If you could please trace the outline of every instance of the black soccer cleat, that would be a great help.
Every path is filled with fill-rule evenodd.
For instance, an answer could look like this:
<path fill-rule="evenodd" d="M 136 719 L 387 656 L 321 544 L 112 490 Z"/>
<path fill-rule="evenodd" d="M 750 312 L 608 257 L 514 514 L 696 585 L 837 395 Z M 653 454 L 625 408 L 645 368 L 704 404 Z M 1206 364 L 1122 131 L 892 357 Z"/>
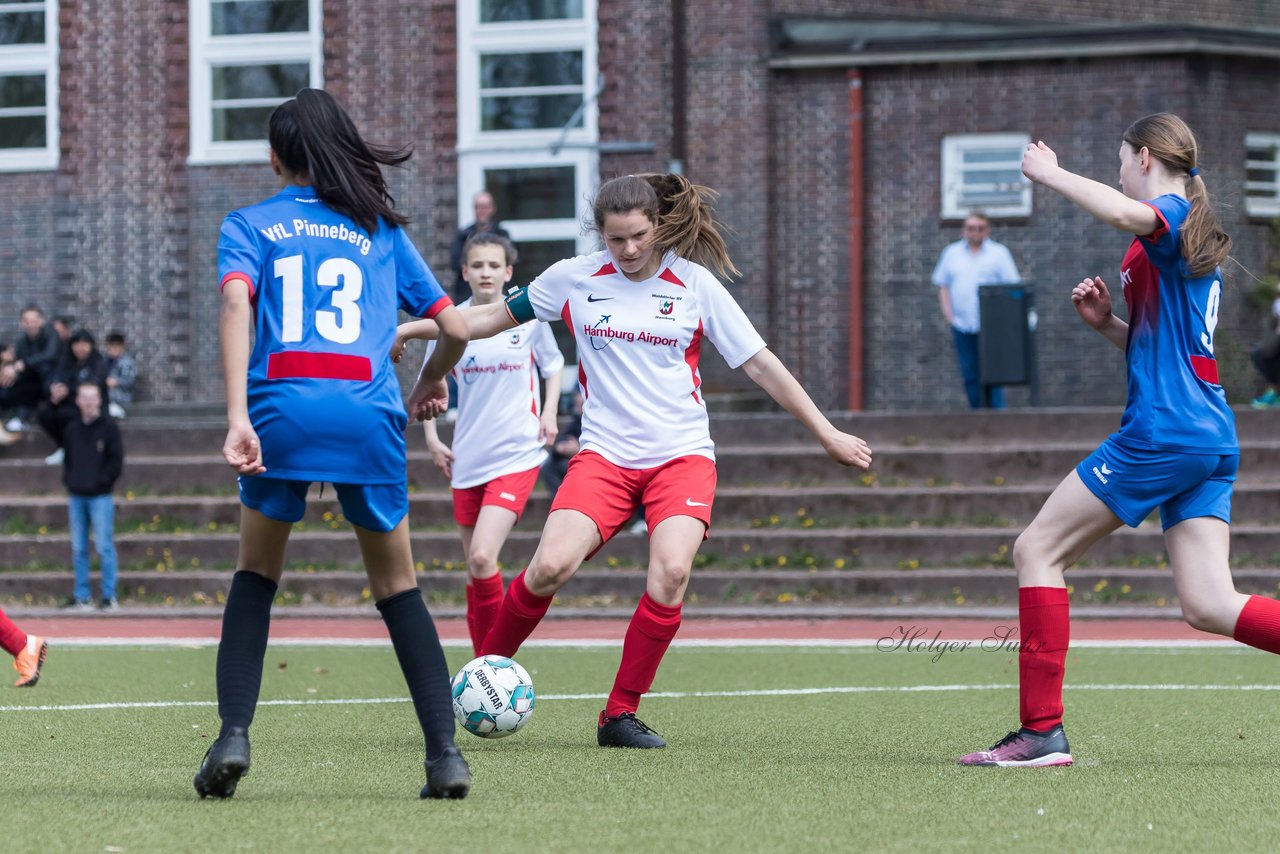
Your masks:
<path fill-rule="evenodd" d="M 599 746 L 650 749 L 667 747 L 665 740 L 636 717 L 634 713 L 625 712 L 613 717 L 606 717 L 602 711 L 598 723 L 597 738 Z"/>
<path fill-rule="evenodd" d="M 202 800 L 207 797 L 224 799 L 233 796 L 241 777 L 248 773 L 250 766 L 250 748 L 246 728 L 232 727 L 210 747 L 194 779 L 195 790 Z"/>
<path fill-rule="evenodd" d="M 425 762 L 427 782 L 420 792 L 420 798 L 451 799 L 465 798 L 470 791 L 472 779 L 468 765 L 456 746 L 450 746 L 445 748 L 440 757 Z"/>

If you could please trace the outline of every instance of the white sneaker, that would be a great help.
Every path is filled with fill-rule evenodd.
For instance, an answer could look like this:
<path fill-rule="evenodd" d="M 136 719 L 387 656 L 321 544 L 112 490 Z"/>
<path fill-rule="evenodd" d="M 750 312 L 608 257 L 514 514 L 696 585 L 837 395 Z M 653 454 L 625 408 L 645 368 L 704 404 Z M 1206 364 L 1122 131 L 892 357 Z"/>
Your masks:
<path fill-rule="evenodd" d="M 44 459 L 44 462 L 49 465 L 60 465 L 64 462 L 65 452 L 63 448 L 59 448 Z"/>
<path fill-rule="evenodd" d="M 632 523 L 627 529 L 628 532 L 632 534 L 639 535 L 648 534 L 647 521 L 642 518 Z"/>
<path fill-rule="evenodd" d="M 5 430 L 11 433 L 19 433 L 25 431 L 25 424 L 21 419 L 15 416 L 9 419 L 9 420 L 4 426 Z"/>
<path fill-rule="evenodd" d="M 126 417 L 126 412 L 120 404 L 115 402 L 110 402 L 108 406 L 108 411 L 111 417 L 118 419 L 122 419 Z"/>

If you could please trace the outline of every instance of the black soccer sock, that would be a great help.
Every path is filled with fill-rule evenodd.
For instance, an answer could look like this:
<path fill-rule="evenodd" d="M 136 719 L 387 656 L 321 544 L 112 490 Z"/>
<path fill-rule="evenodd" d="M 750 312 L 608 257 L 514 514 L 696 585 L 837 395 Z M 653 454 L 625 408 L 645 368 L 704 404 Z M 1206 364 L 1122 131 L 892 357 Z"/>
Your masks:
<path fill-rule="evenodd" d="M 446 747 L 453 745 L 455 728 L 452 707 L 451 678 L 434 623 L 418 588 L 412 588 L 378 601 L 376 605 L 386 625 L 416 710 L 426 743 L 426 758 L 432 760 L 438 758 Z"/>
<path fill-rule="evenodd" d="M 278 585 L 260 574 L 242 569 L 234 574 L 223 615 L 222 632 L 217 655 L 216 677 L 219 712 L 222 723 L 220 738 L 232 727 L 248 728 L 253 719 L 262 679 L 263 661 L 267 645 L 271 608 Z"/>

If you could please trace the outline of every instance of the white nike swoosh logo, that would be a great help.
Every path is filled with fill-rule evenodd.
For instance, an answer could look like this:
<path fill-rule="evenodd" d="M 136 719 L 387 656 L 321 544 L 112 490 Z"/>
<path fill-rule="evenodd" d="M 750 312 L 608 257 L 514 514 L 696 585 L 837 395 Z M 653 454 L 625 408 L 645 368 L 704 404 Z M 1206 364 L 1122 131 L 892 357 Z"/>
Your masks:
<path fill-rule="evenodd" d="M 690 498 L 686 498 L 686 505 L 692 507 L 705 507 L 710 505 L 708 503 L 698 502 L 694 501 Z"/>
<path fill-rule="evenodd" d="M 499 497 L 503 499 L 511 501 L 515 501 L 516 497 L 512 494 L 507 492 L 502 492 Z"/>

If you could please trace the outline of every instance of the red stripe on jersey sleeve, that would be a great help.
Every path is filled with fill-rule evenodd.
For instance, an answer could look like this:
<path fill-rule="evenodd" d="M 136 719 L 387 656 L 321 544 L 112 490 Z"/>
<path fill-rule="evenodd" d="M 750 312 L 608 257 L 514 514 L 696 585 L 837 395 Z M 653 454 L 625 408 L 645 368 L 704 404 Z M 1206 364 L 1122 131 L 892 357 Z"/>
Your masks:
<path fill-rule="evenodd" d="M 267 379 L 310 378 L 367 381 L 372 379 L 371 361 L 366 357 L 342 354 L 299 351 L 283 351 L 269 354 Z"/>
<path fill-rule="evenodd" d="M 1194 372 L 1198 377 L 1206 382 L 1217 385 L 1220 384 L 1217 364 L 1216 359 L 1197 355 L 1190 355 L 1191 364 Z"/>
<path fill-rule="evenodd" d="M 700 352 L 700 347 L 703 336 L 703 326 L 700 320 L 698 326 L 685 353 L 685 360 L 690 369 L 694 387 L 692 394 L 693 399 L 701 403 L 698 392 L 701 382 L 698 367 Z"/>
<path fill-rule="evenodd" d="M 602 266 L 599 270 L 592 274 L 592 277 L 607 275 L 610 275 L 616 273 L 616 269 L 612 262 L 608 262 Z"/>
<path fill-rule="evenodd" d="M 1156 229 L 1151 234 L 1139 237 L 1150 242 L 1157 242 L 1167 234 L 1169 230 L 1169 226 L 1167 221 L 1164 216 L 1157 207 L 1148 202 L 1141 202 L 1152 209 L 1156 214 L 1158 222 Z"/>
<path fill-rule="evenodd" d="M 437 315 L 445 308 L 453 305 L 452 299 L 447 295 L 443 295 L 434 303 L 427 310 L 423 317 L 429 319 L 433 318 Z"/>
<path fill-rule="evenodd" d="M 681 287 L 686 287 L 686 285 L 674 274 L 670 268 L 666 268 L 660 273 L 659 278 L 666 281 Z"/>
<path fill-rule="evenodd" d="M 223 278 L 220 283 L 220 290 L 224 289 L 229 282 L 235 280 L 239 280 L 244 282 L 248 288 L 250 301 L 255 298 L 255 290 L 253 282 L 249 275 L 241 272 L 229 272 Z"/>
<path fill-rule="evenodd" d="M 578 334 L 572 318 L 569 302 L 566 300 L 562 307 L 561 317 L 572 334 L 574 335 L 575 341 L 578 341 Z M 578 363 L 578 378 L 581 393 L 585 402 L 588 394 L 587 389 L 587 381 L 581 358 L 579 356 Z"/>
<path fill-rule="evenodd" d="M 537 380 L 535 377 L 534 368 L 536 362 L 531 351 L 529 361 L 530 384 L 531 402 L 531 412 L 536 418 L 538 415 L 538 398 L 537 400 L 538 388 Z"/>

